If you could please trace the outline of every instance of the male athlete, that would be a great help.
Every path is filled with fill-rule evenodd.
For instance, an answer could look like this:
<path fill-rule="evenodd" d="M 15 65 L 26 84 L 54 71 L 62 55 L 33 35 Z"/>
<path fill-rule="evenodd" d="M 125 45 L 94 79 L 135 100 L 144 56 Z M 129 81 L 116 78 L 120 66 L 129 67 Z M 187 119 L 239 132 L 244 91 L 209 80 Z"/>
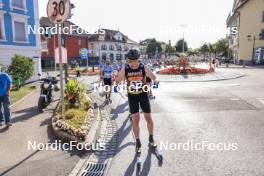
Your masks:
<path fill-rule="evenodd" d="M 146 120 L 149 133 L 149 142 L 152 147 L 156 148 L 157 146 L 154 141 L 153 134 L 153 127 L 154 129 L 153 121 L 151 115 L 151 109 L 148 94 L 148 92 L 143 90 L 146 84 L 146 76 L 157 82 L 156 76 L 147 68 L 143 64 L 139 62 L 140 52 L 136 49 L 132 49 L 128 51 L 127 58 L 127 63 L 122 68 L 116 80 L 116 86 L 125 78 L 127 82 L 128 93 L 128 97 L 130 112 L 132 115 L 132 120 L 133 130 L 136 140 L 136 153 L 139 154 L 141 153 L 141 144 L 139 130 L 140 132 L 139 125 L 140 118 L 139 109 L 139 105 L 144 113 L 145 120 Z"/>
<path fill-rule="evenodd" d="M 103 79 L 104 86 L 107 86 L 105 90 L 107 90 L 106 95 L 106 101 L 112 101 L 110 100 L 112 89 L 112 81 L 113 73 L 113 69 L 110 65 L 110 61 L 106 61 L 106 65 L 104 67 L 101 72 L 101 80 Z"/>

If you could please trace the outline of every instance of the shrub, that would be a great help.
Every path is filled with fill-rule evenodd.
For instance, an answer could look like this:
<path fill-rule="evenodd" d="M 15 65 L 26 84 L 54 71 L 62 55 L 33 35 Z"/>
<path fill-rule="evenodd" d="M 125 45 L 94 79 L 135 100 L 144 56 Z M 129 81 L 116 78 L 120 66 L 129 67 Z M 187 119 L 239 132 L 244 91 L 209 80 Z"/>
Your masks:
<path fill-rule="evenodd" d="M 75 106 L 76 103 L 80 101 L 80 97 L 81 98 L 83 94 L 85 89 L 85 85 L 83 83 L 79 83 L 76 79 L 70 79 L 66 85 L 65 93 L 66 97 L 65 97 L 67 101 L 72 105 L 70 106 Z"/>
<path fill-rule="evenodd" d="M 91 101 L 88 96 L 84 95 L 81 100 L 81 105 L 84 110 L 88 110 L 90 107 L 90 102 L 91 104 L 90 100 Z"/>
<path fill-rule="evenodd" d="M 11 75 L 14 80 L 20 80 L 22 84 L 23 83 L 31 77 L 33 76 L 34 70 L 34 62 L 32 58 L 18 55 L 15 55 L 13 59 L 12 57 L 12 62 L 8 69 L 9 74 Z"/>

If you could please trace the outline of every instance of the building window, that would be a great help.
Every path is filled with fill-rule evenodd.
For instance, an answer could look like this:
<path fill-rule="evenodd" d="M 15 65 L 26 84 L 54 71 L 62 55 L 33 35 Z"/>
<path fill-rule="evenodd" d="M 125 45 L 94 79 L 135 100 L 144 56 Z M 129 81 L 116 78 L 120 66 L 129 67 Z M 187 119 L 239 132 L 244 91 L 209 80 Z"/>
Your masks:
<path fill-rule="evenodd" d="M 4 7 L 3 6 L 2 0 L 0 0 L 0 8 Z"/>
<path fill-rule="evenodd" d="M 108 56 L 110 57 L 110 61 L 113 62 L 114 58 L 114 54 L 112 53 Z"/>
<path fill-rule="evenodd" d="M 11 10 L 15 9 L 24 10 L 26 12 L 27 12 L 26 5 L 26 0 L 10 0 L 10 8 Z"/>
<path fill-rule="evenodd" d="M 122 60 L 122 54 L 116 54 L 116 60 Z"/>
<path fill-rule="evenodd" d="M 102 60 L 104 60 L 104 62 L 107 58 L 107 54 L 106 53 L 102 53 Z"/>
<path fill-rule="evenodd" d="M 2 19 L 0 17 L 0 40 L 3 40 L 4 38 L 3 34 L 3 30 Z"/>
<path fill-rule="evenodd" d="M 10 12 L 10 14 L 12 17 L 12 21 L 13 37 L 13 41 L 17 43 L 28 43 L 28 28 L 27 30 L 28 22 L 27 24 L 29 16 L 13 13 Z"/>
<path fill-rule="evenodd" d="M 65 46 L 65 40 L 64 36 L 61 40 L 62 47 L 63 46 Z"/>
<path fill-rule="evenodd" d="M 111 50 L 114 50 L 114 46 L 112 45 L 111 44 L 109 49 Z"/>
<path fill-rule="evenodd" d="M 24 7 L 24 5 L 23 0 L 12 0 L 12 5 L 13 7 L 17 7 L 23 9 Z"/>
<path fill-rule="evenodd" d="M 6 38 L 5 37 L 5 33 L 4 22 L 3 13 L 2 15 L 0 11 L 0 40 L 5 40 Z"/>
<path fill-rule="evenodd" d="M 264 29 L 262 29 L 260 39 L 263 40 L 264 40 Z"/>
<path fill-rule="evenodd" d="M 124 46 L 124 51 L 128 51 L 129 50 L 127 46 Z"/>
<path fill-rule="evenodd" d="M 101 47 L 102 50 L 107 50 L 107 46 L 104 44 L 102 44 Z"/>
<path fill-rule="evenodd" d="M 27 42 L 25 41 L 27 41 L 26 36 L 26 30 L 25 23 L 21 22 L 16 22 L 15 20 L 14 25 L 15 41 Z"/>
<path fill-rule="evenodd" d="M 264 10 L 262 13 L 262 21 L 264 24 Z"/>

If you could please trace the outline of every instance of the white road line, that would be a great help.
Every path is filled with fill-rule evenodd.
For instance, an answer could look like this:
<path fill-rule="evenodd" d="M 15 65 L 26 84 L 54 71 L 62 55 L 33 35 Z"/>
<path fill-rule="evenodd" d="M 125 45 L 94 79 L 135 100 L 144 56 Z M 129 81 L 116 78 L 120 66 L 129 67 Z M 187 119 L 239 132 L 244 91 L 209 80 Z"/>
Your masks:
<path fill-rule="evenodd" d="M 193 100 L 184 99 L 181 101 L 190 102 L 195 101 Z"/>
<path fill-rule="evenodd" d="M 242 99 L 236 98 L 232 98 L 229 100 L 234 101 L 240 101 Z"/>
<path fill-rule="evenodd" d="M 214 102 L 219 101 L 219 99 L 209 99 L 206 101 Z"/>
<path fill-rule="evenodd" d="M 257 100 L 263 104 L 264 104 L 264 98 L 257 98 Z"/>

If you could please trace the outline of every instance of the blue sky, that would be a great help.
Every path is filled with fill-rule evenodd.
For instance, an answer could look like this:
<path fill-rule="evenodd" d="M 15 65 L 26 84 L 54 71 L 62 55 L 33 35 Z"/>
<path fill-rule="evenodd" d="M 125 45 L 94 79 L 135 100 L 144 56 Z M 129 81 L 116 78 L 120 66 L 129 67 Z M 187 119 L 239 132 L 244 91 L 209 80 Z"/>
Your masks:
<path fill-rule="evenodd" d="M 94 1 L 82 0 L 72 0 L 76 7 L 72 21 L 90 32 L 94 32 L 101 25 L 102 28 L 107 28 L 119 30 L 132 39 L 136 41 L 154 37 L 159 40 L 167 42 L 171 40 L 174 45 L 177 40 L 183 37 L 183 29 L 182 25 L 187 25 L 185 28 L 185 37 L 190 47 L 195 48 L 206 42 L 215 42 L 217 39 L 225 37 L 227 32 L 225 23 L 228 15 L 232 8 L 233 0 L 135 0 L 131 1 L 123 0 L 98 0 Z M 49 0 L 39 0 L 40 12 L 40 16 L 46 16 L 46 6 Z"/>

